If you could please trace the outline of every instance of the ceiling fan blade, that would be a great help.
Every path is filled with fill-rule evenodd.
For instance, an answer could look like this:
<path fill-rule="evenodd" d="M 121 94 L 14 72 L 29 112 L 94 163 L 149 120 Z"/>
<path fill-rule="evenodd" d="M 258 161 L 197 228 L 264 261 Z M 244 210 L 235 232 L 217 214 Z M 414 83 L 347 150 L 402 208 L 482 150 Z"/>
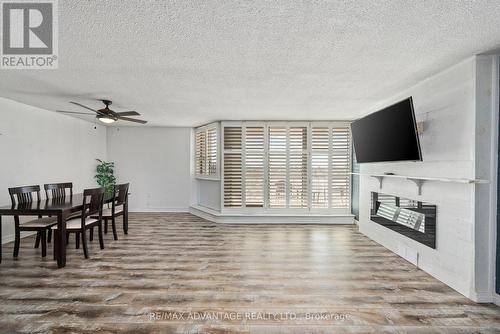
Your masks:
<path fill-rule="evenodd" d="M 56 112 L 62 113 L 73 114 L 86 115 L 90 115 L 95 116 L 95 114 L 90 113 L 78 112 L 66 111 L 60 110 L 56 110 Z"/>
<path fill-rule="evenodd" d="M 123 112 L 115 112 L 115 115 L 120 116 L 140 116 L 140 113 L 139 113 L 135 111 L 127 111 Z"/>
<path fill-rule="evenodd" d="M 126 121 L 134 122 L 138 123 L 145 124 L 148 122 L 144 120 L 133 119 L 133 118 L 117 116 L 118 119 Z"/>
<path fill-rule="evenodd" d="M 76 102 L 69 102 L 75 105 L 79 106 L 88 110 L 98 113 L 98 111 L 84 105 Z"/>

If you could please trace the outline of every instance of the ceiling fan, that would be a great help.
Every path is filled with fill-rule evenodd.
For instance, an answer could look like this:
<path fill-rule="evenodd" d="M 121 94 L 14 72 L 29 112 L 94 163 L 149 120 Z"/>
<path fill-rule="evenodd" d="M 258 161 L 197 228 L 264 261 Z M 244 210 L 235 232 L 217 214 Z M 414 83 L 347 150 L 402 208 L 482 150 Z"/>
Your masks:
<path fill-rule="evenodd" d="M 144 124 L 148 121 L 131 118 L 125 116 L 141 116 L 138 112 L 134 111 L 116 112 L 108 108 L 110 104 L 111 105 L 113 101 L 107 100 L 101 100 L 106 107 L 98 110 L 96 110 L 82 104 L 75 102 L 69 102 L 86 109 L 92 111 L 97 114 L 96 117 L 98 120 L 104 123 L 109 124 L 114 122 L 120 120 L 138 123 Z M 91 115 L 95 114 L 89 113 L 77 112 L 57 110 L 57 112 L 70 114 Z"/>

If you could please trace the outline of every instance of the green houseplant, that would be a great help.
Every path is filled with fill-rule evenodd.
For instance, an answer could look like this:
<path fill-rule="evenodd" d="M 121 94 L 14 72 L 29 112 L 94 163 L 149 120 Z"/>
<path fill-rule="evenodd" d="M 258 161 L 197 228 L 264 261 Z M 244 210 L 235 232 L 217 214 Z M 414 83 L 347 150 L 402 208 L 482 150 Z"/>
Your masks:
<path fill-rule="evenodd" d="M 99 185 L 105 189 L 106 193 L 111 194 L 113 190 L 116 183 L 116 179 L 114 175 L 114 162 L 107 162 L 100 159 L 96 159 L 98 163 L 96 170 L 96 174 L 94 177 Z"/>

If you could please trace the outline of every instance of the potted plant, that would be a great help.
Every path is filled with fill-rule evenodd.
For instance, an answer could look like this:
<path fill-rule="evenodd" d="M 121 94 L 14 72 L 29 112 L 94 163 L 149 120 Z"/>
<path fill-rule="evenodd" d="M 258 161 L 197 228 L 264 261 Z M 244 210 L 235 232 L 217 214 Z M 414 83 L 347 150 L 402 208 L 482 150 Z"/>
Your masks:
<path fill-rule="evenodd" d="M 107 194 L 112 194 L 116 183 L 116 179 L 114 175 L 114 162 L 107 162 L 100 159 L 96 159 L 98 163 L 96 170 L 96 174 L 94 177 L 99 185 L 104 188 Z"/>

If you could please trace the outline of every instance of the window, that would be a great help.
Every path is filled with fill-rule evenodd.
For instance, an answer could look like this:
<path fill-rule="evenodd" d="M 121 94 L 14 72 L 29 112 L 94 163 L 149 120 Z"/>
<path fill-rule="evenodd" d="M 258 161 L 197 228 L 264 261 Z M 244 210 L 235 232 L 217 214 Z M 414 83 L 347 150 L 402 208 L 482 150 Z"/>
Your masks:
<path fill-rule="evenodd" d="M 286 207 L 286 188 L 287 166 L 287 131 L 286 127 L 269 127 L 268 174 L 268 179 L 269 197 L 268 199 L 269 207 L 274 208 L 282 208 Z"/>
<path fill-rule="evenodd" d="M 330 141 L 331 135 L 329 127 L 312 127 L 311 150 L 311 204 L 312 208 L 328 208 L 330 193 L 329 195 L 330 185 Z"/>
<path fill-rule="evenodd" d="M 261 208 L 264 206 L 264 143 L 264 127 L 245 127 L 245 157 L 244 162 L 245 198 L 245 206 Z"/>
<path fill-rule="evenodd" d="M 224 171 L 223 175 L 224 179 L 224 207 L 242 207 L 242 149 L 242 127 L 224 127 Z"/>
<path fill-rule="evenodd" d="M 270 208 L 308 208 L 307 169 L 307 126 L 290 127 L 278 126 L 269 126 L 269 154 L 268 179 L 269 195 L 268 202 Z"/>
<path fill-rule="evenodd" d="M 349 127 L 341 127 L 333 126 L 331 130 L 331 147 L 330 164 L 331 168 L 330 173 L 331 187 L 330 206 L 332 208 L 350 208 L 351 188 L 351 158 L 350 154 L 351 150 L 350 131 Z"/>
<path fill-rule="evenodd" d="M 351 148 L 349 125 L 345 123 L 330 123 L 318 124 L 314 123 L 252 122 L 228 122 L 223 124 L 223 196 L 225 208 L 254 208 L 262 210 L 286 209 L 297 210 L 350 210 Z"/>
<path fill-rule="evenodd" d="M 308 167 L 307 137 L 308 129 L 305 127 L 290 127 L 288 135 L 289 140 L 287 166 L 288 164 L 288 178 L 287 182 L 288 186 L 288 207 L 293 208 L 308 208 L 308 179 L 307 175 Z"/>
<path fill-rule="evenodd" d="M 195 130 L 195 170 L 196 176 L 203 177 L 217 177 L 217 148 L 218 144 L 217 133 L 217 124 L 212 124 L 207 126 L 202 127 Z"/>

